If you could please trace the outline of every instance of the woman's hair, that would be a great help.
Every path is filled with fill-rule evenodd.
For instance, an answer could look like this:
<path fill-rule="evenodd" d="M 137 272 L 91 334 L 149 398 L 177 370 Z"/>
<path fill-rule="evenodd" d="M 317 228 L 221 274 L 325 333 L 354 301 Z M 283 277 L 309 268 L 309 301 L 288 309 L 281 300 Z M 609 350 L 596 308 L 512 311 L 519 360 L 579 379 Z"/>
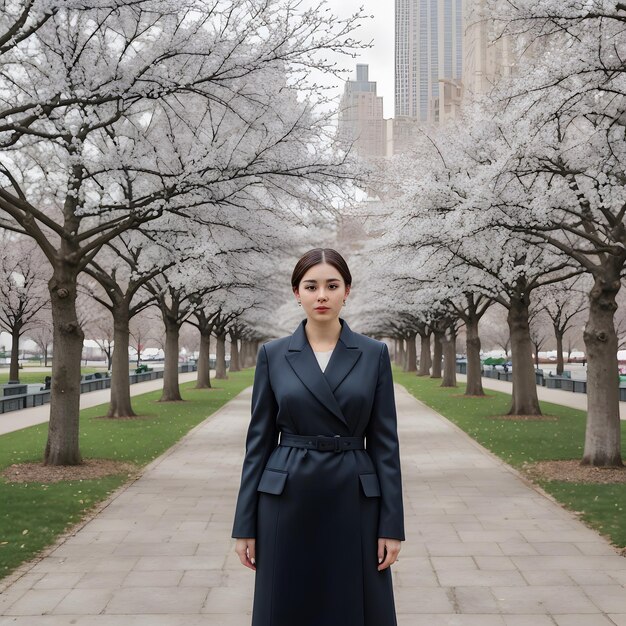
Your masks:
<path fill-rule="evenodd" d="M 298 261 L 293 271 L 291 279 L 292 289 L 297 289 L 303 277 L 310 268 L 318 264 L 327 263 L 333 266 L 339 272 L 345 283 L 346 287 L 350 287 L 352 278 L 345 259 L 335 250 L 330 248 L 315 248 L 305 253 Z"/>

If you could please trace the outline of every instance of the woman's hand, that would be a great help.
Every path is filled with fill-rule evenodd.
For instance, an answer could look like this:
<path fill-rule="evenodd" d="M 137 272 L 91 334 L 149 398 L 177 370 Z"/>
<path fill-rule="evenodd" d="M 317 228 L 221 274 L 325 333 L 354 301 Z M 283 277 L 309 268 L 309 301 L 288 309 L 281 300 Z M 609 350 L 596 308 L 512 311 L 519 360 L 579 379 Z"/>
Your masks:
<path fill-rule="evenodd" d="M 381 571 L 397 561 L 397 558 L 400 550 L 401 542 L 400 540 L 388 538 L 378 538 L 378 571 Z"/>
<path fill-rule="evenodd" d="M 242 564 L 256 572 L 255 557 L 255 538 L 237 538 L 236 543 L 235 550 L 239 557 Z"/>

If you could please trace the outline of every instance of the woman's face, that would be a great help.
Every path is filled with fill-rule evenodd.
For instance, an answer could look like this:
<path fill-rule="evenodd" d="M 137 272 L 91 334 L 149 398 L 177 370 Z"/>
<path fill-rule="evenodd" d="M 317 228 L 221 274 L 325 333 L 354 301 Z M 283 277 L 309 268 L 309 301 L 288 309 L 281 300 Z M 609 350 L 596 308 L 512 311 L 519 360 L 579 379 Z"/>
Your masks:
<path fill-rule="evenodd" d="M 350 288 L 346 286 L 342 276 L 335 267 L 327 263 L 320 263 L 310 268 L 303 276 L 298 288 L 294 292 L 296 297 L 300 302 L 308 318 L 321 321 L 338 317 L 343 306 L 343 302 L 348 296 Z"/>

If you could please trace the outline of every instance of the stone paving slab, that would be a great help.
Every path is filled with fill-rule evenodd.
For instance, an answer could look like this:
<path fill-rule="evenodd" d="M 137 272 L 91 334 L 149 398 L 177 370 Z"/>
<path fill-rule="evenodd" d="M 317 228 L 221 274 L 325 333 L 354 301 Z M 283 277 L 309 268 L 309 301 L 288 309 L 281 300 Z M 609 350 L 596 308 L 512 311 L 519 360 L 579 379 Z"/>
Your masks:
<path fill-rule="evenodd" d="M 407 538 L 393 572 L 399 626 L 626 626 L 626 560 L 596 533 L 448 421 L 396 386 L 405 499 Z M 165 454 L 145 468 L 142 477 L 116 493 L 98 514 L 41 558 L 7 579 L 0 597 L 0 626 L 250 626 L 254 573 L 240 565 L 230 535 L 249 415 L 250 387 L 193 430 Z"/>

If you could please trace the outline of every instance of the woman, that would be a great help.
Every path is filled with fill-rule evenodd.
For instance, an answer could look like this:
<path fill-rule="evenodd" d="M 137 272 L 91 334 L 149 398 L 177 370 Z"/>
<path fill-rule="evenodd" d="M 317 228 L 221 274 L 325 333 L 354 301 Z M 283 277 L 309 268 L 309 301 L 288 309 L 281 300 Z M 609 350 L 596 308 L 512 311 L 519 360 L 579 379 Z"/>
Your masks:
<path fill-rule="evenodd" d="M 267 342 L 259 350 L 252 394 L 252 409 L 232 537 L 237 538 L 236 551 L 242 563 L 256 572 L 252 626 L 396 626 L 396 621 L 390 565 L 396 561 L 404 535 L 401 476 L 391 364 L 386 344 L 354 332 L 339 315 L 351 289 L 351 276 L 344 259 L 335 250 L 317 248 L 306 253 L 297 263 L 292 274 L 292 291 L 307 316 L 292 335 Z"/>

